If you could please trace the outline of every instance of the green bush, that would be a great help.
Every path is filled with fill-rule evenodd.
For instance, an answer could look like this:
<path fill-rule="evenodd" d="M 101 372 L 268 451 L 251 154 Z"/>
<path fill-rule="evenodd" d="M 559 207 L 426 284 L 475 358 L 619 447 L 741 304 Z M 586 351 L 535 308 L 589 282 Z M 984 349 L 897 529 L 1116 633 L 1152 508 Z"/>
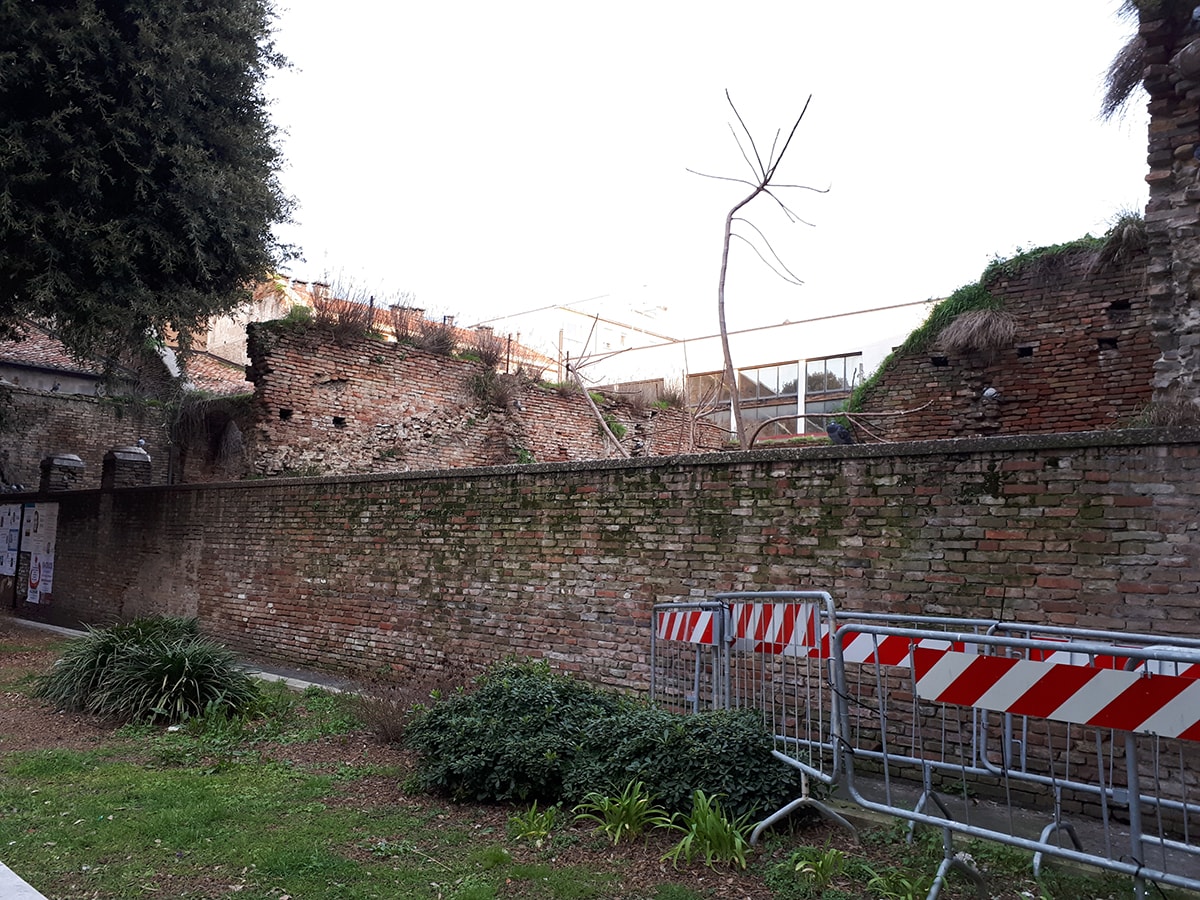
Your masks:
<path fill-rule="evenodd" d="M 456 694 L 437 703 L 409 725 L 404 740 L 421 757 L 413 786 L 460 799 L 489 802 L 526 801 L 581 803 L 592 793 L 615 794 L 638 780 L 667 812 L 689 812 L 696 789 L 722 798 L 724 807 L 734 817 L 777 808 L 799 795 L 799 773 L 771 757 L 771 744 L 758 713 L 745 710 L 681 716 L 592 687 L 580 680 L 552 673 L 545 663 L 504 663 L 479 678 L 475 692 Z"/>
<path fill-rule="evenodd" d="M 578 748 L 596 721 L 614 716 L 625 703 L 616 695 L 598 690 L 577 679 L 552 673 L 544 662 L 509 662 L 494 667 L 478 679 L 474 692 L 456 694 L 435 704 L 408 726 L 404 742 L 422 758 L 414 782 L 418 787 L 460 799 L 478 801 L 540 801 L 555 804 L 562 796 L 563 781 L 572 768 Z"/>
<path fill-rule="evenodd" d="M 132 722 L 177 722 L 196 715 L 239 712 L 257 697 L 257 684 L 242 671 L 230 651 L 198 635 L 194 619 L 161 618 L 140 620 L 103 629 L 90 629 L 85 636 L 71 642 L 50 673 L 39 679 L 34 694 L 68 711 L 80 711 Z"/>
<path fill-rule="evenodd" d="M 579 761 L 566 785 L 567 796 L 572 799 L 596 789 L 623 785 L 632 779 L 644 782 L 667 812 L 685 813 L 692 808 L 694 791 L 701 790 L 708 796 L 722 796 L 724 808 L 734 817 L 777 809 L 800 794 L 800 773 L 771 756 L 772 745 L 757 711 L 743 709 L 683 715 L 640 704 L 628 706 L 607 721 L 596 722 L 579 754 Z"/>

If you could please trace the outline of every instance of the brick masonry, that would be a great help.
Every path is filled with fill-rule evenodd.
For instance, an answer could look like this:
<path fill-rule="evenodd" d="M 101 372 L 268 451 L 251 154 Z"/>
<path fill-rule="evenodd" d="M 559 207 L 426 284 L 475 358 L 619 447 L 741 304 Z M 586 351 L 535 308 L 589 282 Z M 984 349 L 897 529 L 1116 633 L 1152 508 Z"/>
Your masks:
<path fill-rule="evenodd" d="M 1154 366 L 1154 399 L 1165 402 L 1185 400 L 1200 405 L 1200 158 L 1200 38 L 1190 26 L 1194 3 L 1152 4 L 1158 10 L 1144 13 L 1139 32 L 1146 45 L 1144 84 L 1150 96 L 1150 118 L 1147 180 L 1150 192 L 1146 220 L 1150 249 L 1150 292 L 1153 336 L 1161 353 Z"/>
<path fill-rule="evenodd" d="M 397 673 L 464 662 L 478 665 L 512 654 L 540 656 L 606 684 L 644 687 L 651 604 L 727 589 L 825 588 L 848 608 L 970 616 L 1200 636 L 1196 605 L 1200 582 L 1200 429 L 1011 437 L 840 448 L 773 449 L 734 454 L 329 478 L 72 492 L 61 496 L 54 603 L 19 612 L 64 624 L 97 623 L 157 612 L 199 616 L 203 630 L 255 656 L 295 665 L 364 674 Z"/>
<path fill-rule="evenodd" d="M 534 460 L 541 462 L 619 457 L 620 453 L 604 436 L 582 393 L 561 391 L 515 376 L 496 376 L 478 362 L 433 354 L 408 345 L 365 338 L 338 343 L 321 330 L 270 323 L 250 327 L 251 377 L 255 384 L 254 418 L 248 442 L 248 463 L 254 475 L 364 473 L 495 465 Z M 608 399 L 601 410 L 626 429 L 621 442 L 631 456 L 670 455 L 693 448 L 690 416 L 681 410 L 648 408 Z M 478 384 L 489 377 L 505 381 L 505 390 L 490 394 Z"/>
<path fill-rule="evenodd" d="M 57 453 L 71 453 L 79 456 L 86 465 L 77 483 L 81 487 L 100 487 L 104 455 L 114 447 L 135 445 L 142 438 L 154 462 L 153 481 L 164 484 L 169 476 L 169 410 L 161 404 L 69 394 L 59 394 L 8 387 L 0 391 L 0 470 L 5 484 L 22 484 L 34 490 L 38 485 L 41 462 L 46 456 Z"/>
<path fill-rule="evenodd" d="M 921 352 L 894 357 L 862 404 L 862 420 L 873 435 L 895 441 L 1021 433 L 1042 434 L 1128 426 L 1152 399 L 1151 374 L 1158 355 L 1147 326 L 1150 317 L 1144 255 L 1123 266 L 1093 271 L 1094 255 L 1086 251 L 1074 251 L 1054 258 L 1051 265 L 1027 265 L 1015 275 L 998 277 L 984 285 L 1016 322 L 1014 345 L 991 353 L 949 353 L 935 346 Z M 983 395 L 988 387 L 996 390 L 996 400 Z"/>

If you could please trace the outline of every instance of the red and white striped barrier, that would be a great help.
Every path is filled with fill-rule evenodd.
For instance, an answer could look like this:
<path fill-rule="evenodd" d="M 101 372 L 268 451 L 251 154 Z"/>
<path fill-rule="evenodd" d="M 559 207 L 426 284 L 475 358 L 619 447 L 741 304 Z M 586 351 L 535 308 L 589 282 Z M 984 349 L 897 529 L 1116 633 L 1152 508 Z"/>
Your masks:
<path fill-rule="evenodd" d="M 815 644 L 818 633 L 818 607 L 811 602 L 789 603 L 731 603 L 730 611 L 732 632 L 731 649 L 774 655 L 791 656 L 808 656 Z"/>
<path fill-rule="evenodd" d="M 880 635 L 850 631 L 843 635 L 842 653 L 844 662 L 849 663 L 912 668 L 911 652 L 915 646 L 939 653 L 954 650 L 971 653 L 974 646 L 940 639 L 928 638 L 914 639 L 908 636 L 894 635 Z M 824 627 L 820 644 L 809 655 L 818 658 L 827 659 L 832 657 L 831 643 L 832 634 Z"/>
<path fill-rule="evenodd" d="M 680 641 L 698 644 L 713 645 L 717 643 L 714 621 L 714 610 L 672 610 L 657 612 L 656 635 L 660 640 Z"/>
<path fill-rule="evenodd" d="M 924 700 L 1123 731 L 1153 734 L 1163 737 L 1200 741 L 1200 679 L 1014 658 L 916 648 L 913 655 L 917 694 Z"/>

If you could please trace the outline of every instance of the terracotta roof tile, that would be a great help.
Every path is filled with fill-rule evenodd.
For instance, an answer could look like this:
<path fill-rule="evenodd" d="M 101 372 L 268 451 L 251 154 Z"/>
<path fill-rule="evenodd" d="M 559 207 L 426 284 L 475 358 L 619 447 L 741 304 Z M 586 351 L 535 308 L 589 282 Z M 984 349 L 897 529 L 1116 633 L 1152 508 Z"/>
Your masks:
<path fill-rule="evenodd" d="M 254 385 L 246 380 L 245 367 L 218 359 L 207 354 L 194 353 L 187 356 L 187 373 L 188 379 L 195 390 L 218 396 L 229 396 L 253 393 Z"/>

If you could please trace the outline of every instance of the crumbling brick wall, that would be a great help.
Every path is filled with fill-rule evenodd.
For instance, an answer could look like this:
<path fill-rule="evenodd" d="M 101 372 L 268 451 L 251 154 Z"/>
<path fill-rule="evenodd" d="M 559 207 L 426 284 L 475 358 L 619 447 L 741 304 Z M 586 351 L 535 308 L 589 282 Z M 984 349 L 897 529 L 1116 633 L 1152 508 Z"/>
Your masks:
<path fill-rule="evenodd" d="M 895 356 L 886 364 L 873 388 L 862 398 L 861 417 L 869 435 L 899 441 L 1002 434 L 1071 432 L 1128 426 L 1151 400 L 1151 378 L 1157 353 L 1150 336 L 1145 256 L 1141 254 L 1125 265 L 1097 267 L 1095 252 L 1076 250 L 1022 266 L 1012 275 L 999 270 L 995 278 L 984 285 L 1016 322 L 1016 335 L 1010 347 L 987 352 L 947 352 L 935 343 L 921 352 Z"/>
<path fill-rule="evenodd" d="M 497 376 L 481 363 L 428 352 L 406 344 L 362 338 L 337 341 L 319 327 L 269 322 L 250 327 L 251 379 L 255 382 L 254 422 L 246 443 L 251 470 L 259 475 L 386 472 L 498 465 L 521 462 L 599 459 L 619 456 L 580 393 L 558 390 L 512 376 Z M 639 406 L 604 400 L 601 411 L 624 429 L 621 442 L 630 456 L 674 454 L 692 449 L 690 421 L 686 411 Z M 501 389 L 488 390 L 488 378 L 506 381 Z"/>

